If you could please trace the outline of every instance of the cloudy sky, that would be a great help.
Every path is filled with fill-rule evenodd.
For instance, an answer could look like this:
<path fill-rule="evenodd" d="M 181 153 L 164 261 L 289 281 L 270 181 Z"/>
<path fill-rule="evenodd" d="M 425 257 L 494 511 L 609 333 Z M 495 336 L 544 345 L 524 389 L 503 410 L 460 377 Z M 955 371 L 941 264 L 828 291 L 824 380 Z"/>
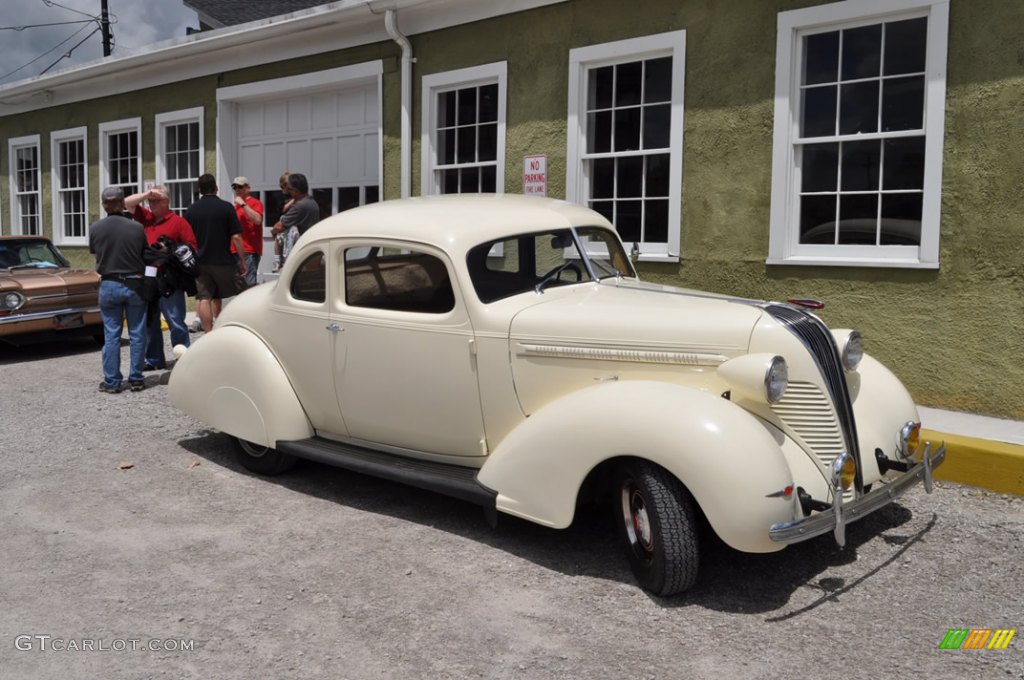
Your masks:
<path fill-rule="evenodd" d="M 103 57 L 101 32 L 90 35 L 98 26 L 102 0 L 3 0 L 3 12 L 0 16 L 0 65 L 0 85 L 38 76 L 50 66 L 48 74 Z M 185 8 L 181 0 L 108 0 L 113 40 L 113 56 L 122 56 L 156 42 L 185 35 L 186 26 L 199 27 L 196 12 Z M 33 27 L 42 24 L 64 24 Z M 70 51 L 70 57 L 60 59 Z"/>

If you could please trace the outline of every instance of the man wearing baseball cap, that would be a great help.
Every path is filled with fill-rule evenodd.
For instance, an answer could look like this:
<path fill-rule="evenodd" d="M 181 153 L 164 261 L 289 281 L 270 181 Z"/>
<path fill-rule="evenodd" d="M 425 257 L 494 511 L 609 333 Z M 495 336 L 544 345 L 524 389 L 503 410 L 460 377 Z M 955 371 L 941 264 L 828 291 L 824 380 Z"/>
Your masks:
<path fill-rule="evenodd" d="M 263 234 L 262 230 L 264 209 L 262 203 L 250 194 L 251 188 L 249 181 L 245 176 L 234 177 L 230 187 L 235 192 L 234 205 L 239 221 L 242 227 L 242 239 L 244 246 L 244 253 L 246 268 L 246 280 L 249 287 L 257 284 L 257 273 L 263 250 Z M 230 249 L 237 262 L 240 258 L 233 242 Z"/>
<path fill-rule="evenodd" d="M 106 216 L 91 225 L 88 232 L 89 249 L 96 257 L 97 271 L 101 276 L 99 304 L 104 327 L 104 345 L 102 351 L 103 380 L 99 385 L 100 392 L 117 393 L 122 391 L 121 354 L 120 343 L 123 325 L 126 319 L 130 342 L 130 367 L 128 381 L 132 391 L 144 390 L 143 368 L 146 337 L 146 304 L 141 295 L 145 266 L 143 254 L 147 247 L 147 239 L 142 225 L 122 215 L 125 208 L 123 189 L 114 185 L 103 190 L 101 200 Z"/>

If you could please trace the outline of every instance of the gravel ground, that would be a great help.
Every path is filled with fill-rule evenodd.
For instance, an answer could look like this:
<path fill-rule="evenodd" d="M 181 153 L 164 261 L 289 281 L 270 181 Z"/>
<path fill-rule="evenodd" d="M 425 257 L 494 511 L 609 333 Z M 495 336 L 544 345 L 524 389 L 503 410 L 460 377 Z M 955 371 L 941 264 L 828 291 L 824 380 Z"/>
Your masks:
<path fill-rule="evenodd" d="M 603 510 L 588 511 L 568 530 L 554 531 L 502 516 L 496 529 L 487 527 L 478 509 L 456 500 L 312 463 L 272 480 L 249 475 L 235 462 L 230 439 L 175 411 L 152 373 L 144 393 L 98 394 L 100 359 L 94 345 L 76 342 L 0 349 L 0 518 L 0 679 L 34 678 L 730 678 L 822 677 L 865 678 L 1024 678 L 1024 499 L 943 483 L 928 497 L 921 489 L 848 529 L 848 548 L 839 551 L 827 536 L 771 555 L 745 555 L 709 540 L 697 589 L 675 599 L 654 599 L 635 586 Z M 949 627 L 1019 629 L 1008 650 L 938 650 Z"/>

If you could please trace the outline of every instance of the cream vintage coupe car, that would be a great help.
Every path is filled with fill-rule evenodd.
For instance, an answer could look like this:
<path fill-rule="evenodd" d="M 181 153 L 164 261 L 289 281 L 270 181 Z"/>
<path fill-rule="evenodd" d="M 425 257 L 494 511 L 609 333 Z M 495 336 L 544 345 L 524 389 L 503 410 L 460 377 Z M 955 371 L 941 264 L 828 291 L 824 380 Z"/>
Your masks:
<path fill-rule="evenodd" d="M 241 464 L 258 473 L 278 474 L 303 457 L 445 493 L 482 506 L 492 520 L 502 512 L 555 528 L 568 527 L 582 499 L 611 498 L 625 551 L 642 587 L 667 596 L 691 587 L 699 570 L 699 515 L 726 544 L 745 552 L 768 552 L 830 532 L 843 545 L 846 525 L 883 506 L 921 481 L 930 492 L 932 469 L 944 460 L 946 447 L 919 441 L 919 418 L 913 401 L 895 375 L 863 352 L 857 331 L 830 329 L 800 306 L 728 297 L 640 282 L 612 225 L 589 209 L 558 200 L 494 195 L 417 198 L 366 206 L 328 218 L 302 235 L 275 284 L 256 286 L 227 305 L 214 330 L 185 351 L 169 376 L 170 397 L 177 407 L 237 439 Z"/>

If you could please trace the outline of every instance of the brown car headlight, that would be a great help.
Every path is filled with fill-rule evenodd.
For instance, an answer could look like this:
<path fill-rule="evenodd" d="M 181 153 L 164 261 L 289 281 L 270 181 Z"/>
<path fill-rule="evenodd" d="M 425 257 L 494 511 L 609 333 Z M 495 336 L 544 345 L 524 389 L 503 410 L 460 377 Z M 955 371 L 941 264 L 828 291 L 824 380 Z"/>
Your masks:
<path fill-rule="evenodd" d="M 8 292 L 2 294 L 2 298 L 0 298 L 0 311 L 12 311 L 18 309 L 24 304 L 25 298 L 20 292 Z"/>

